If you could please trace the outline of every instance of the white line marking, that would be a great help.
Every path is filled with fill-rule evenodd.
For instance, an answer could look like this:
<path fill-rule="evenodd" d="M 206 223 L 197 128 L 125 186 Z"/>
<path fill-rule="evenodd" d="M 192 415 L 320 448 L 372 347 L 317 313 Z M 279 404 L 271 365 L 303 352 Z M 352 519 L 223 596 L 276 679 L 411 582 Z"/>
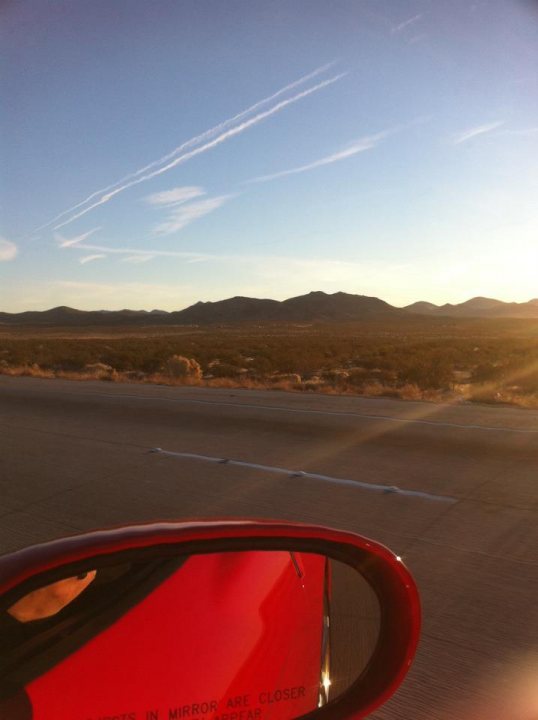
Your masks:
<path fill-rule="evenodd" d="M 403 424 L 418 424 L 436 427 L 446 427 L 458 429 L 509 433 L 538 435 L 538 428 L 515 428 L 503 426 L 487 426 L 475 424 L 468 424 L 445 421 L 439 421 L 411 418 L 401 418 L 383 415 L 372 415 L 349 411 L 318 410 L 303 408 L 294 408 L 238 402 L 203 400 L 187 398 L 151 397 L 127 394 L 112 395 L 105 393 L 83 393 L 87 395 L 95 395 L 114 399 L 119 398 L 128 398 L 146 401 L 164 401 L 168 402 L 223 406 L 237 408 L 243 408 L 302 414 L 308 414 L 344 417 L 354 417 L 368 420 L 393 422 Z"/>
<path fill-rule="evenodd" d="M 279 474 L 286 475 L 291 478 L 296 477 L 305 477 L 335 484 L 345 485 L 385 494 L 394 494 L 456 504 L 457 499 L 448 496 L 436 495 L 421 491 L 401 489 L 396 486 L 390 486 L 382 484 L 377 484 L 343 478 L 338 478 L 322 474 L 303 471 L 296 471 L 284 468 L 224 458 L 215 457 L 185 452 L 177 452 L 164 450 L 160 448 L 153 448 L 150 452 L 169 456 L 203 461 L 249 468 Z"/>

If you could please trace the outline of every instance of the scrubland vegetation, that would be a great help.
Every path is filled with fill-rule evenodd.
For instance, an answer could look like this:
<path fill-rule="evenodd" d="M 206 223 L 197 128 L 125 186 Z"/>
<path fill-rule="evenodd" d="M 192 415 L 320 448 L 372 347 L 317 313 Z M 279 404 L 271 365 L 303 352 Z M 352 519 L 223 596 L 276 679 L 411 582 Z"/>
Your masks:
<path fill-rule="evenodd" d="M 137 382 L 225 387 L 269 388 L 305 392 L 309 391 L 443 401 L 471 401 L 514 404 L 538 408 L 538 322 L 534 320 L 445 320 L 380 323 L 357 323 L 345 325 L 268 325 L 264 326 L 125 328 L 104 331 L 18 328 L 0 330 L 0 374 L 127 382 Z"/>

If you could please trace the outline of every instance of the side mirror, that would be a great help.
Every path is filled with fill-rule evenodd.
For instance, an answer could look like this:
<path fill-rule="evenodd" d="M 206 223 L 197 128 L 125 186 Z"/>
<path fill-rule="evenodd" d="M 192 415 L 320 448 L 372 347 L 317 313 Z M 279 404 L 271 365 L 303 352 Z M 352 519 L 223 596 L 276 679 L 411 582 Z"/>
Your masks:
<path fill-rule="evenodd" d="M 405 676 L 415 653 L 421 616 L 415 583 L 400 559 L 381 545 L 354 534 L 306 525 L 261 522 L 221 521 L 145 525 L 92 533 L 32 547 L 0 559 L 0 720 L 292 720 L 304 716 L 335 720 L 365 716 L 390 697 Z"/>

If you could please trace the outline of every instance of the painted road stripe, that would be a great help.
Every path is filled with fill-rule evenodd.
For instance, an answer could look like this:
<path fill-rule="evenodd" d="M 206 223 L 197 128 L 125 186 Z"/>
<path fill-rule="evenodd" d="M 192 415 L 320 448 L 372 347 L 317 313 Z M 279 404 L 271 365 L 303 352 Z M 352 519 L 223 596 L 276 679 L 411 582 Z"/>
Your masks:
<path fill-rule="evenodd" d="M 457 499 L 452 497 L 433 494 L 420 491 L 402 489 L 396 486 L 377 484 L 343 478 L 338 478 L 322 474 L 303 471 L 299 471 L 278 467 L 224 458 L 215 457 L 185 452 L 177 452 L 164 450 L 160 448 L 153 448 L 150 452 L 173 457 L 183 458 L 249 468 L 277 474 L 285 475 L 291 478 L 298 477 L 304 477 L 334 484 L 345 485 L 385 494 L 393 494 L 449 503 L 456 503 Z"/>
<path fill-rule="evenodd" d="M 297 414 L 306 414 L 356 418 L 374 421 L 394 422 L 406 425 L 411 424 L 417 424 L 435 427 L 444 427 L 456 429 L 523 434 L 538 435 L 538 428 L 515 428 L 503 426 L 490 426 L 411 418 L 402 418 L 390 416 L 365 414 L 352 411 L 320 410 L 301 408 L 291 408 L 279 406 L 263 405 L 248 403 L 206 400 L 187 398 L 149 397 L 129 394 L 113 395 L 105 393 L 82 393 L 88 395 L 117 399 L 127 398 L 151 402 L 158 402 L 163 401 L 175 403 L 222 406 L 226 407 L 273 411 Z M 74 392 L 70 394 L 80 396 Z"/>

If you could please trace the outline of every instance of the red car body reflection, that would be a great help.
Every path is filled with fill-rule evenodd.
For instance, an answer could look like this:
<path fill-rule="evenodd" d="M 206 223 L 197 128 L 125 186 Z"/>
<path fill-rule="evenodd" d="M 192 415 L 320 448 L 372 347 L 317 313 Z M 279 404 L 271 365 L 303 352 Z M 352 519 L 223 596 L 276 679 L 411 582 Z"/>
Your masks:
<path fill-rule="evenodd" d="M 268 550 L 260 563 L 260 552 L 234 552 L 192 556 L 112 624 L 25 687 L 34 711 L 33 720 L 215 720 L 289 720 L 317 708 L 319 698 L 326 559 L 319 555 Z"/>

